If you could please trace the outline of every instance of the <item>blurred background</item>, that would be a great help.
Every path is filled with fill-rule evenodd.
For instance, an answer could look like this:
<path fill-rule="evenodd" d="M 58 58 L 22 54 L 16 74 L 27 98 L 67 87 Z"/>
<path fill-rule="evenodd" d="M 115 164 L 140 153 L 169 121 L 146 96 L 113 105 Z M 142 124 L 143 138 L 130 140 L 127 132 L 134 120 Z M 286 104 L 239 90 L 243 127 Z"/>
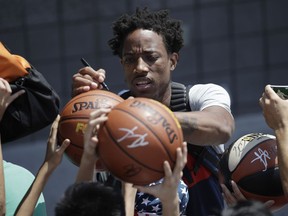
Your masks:
<path fill-rule="evenodd" d="M 111 23 L 122 14 L 134 12 L 136 7 L 148 6 L 152 9 L 169 9 L 171 16 L 183 22 L 185 45 L 180 54 L 180 61 L 173 75 L 174 80 L 187 84 L 202 83 L 215 83 L 224 87 L 230 94 L 232 102 L 232 111 L 236 120 L 236 130 L 228 145 L 234 140 L 247 133 L 256 132 L 273 133 L 265 124 L 258 101 L 266 84 L 288 84 L 288 0 L 160 0 L 156 1 L 148 0 L 48 0 L 0 0 L 0 40 L 14 53 L 24 57 L 45 76 L 61 97 L 61 108 L 70 100 L 72 75 L 78 71 L 82 66 L 80 58 L 84 57 L 95 69 L 103 67 L 106 71 L 106 82 L 112 91 L 117 92 L 125 87 L 121 68 L 118 57 L 113 56 L 107 44 L 112 35 Z M 44 158 L 49 127 L 15 142 L 7 144 L 3 147 L 4 158 L 8 161 L 21 165 L 36 174 Z M 68 185 L 74 182 L 77 168 L 65 157 L 62 163 L 50 179 L 45 189 L 44 194 L 49 215 L 53 215 L 54 207 Z"/>

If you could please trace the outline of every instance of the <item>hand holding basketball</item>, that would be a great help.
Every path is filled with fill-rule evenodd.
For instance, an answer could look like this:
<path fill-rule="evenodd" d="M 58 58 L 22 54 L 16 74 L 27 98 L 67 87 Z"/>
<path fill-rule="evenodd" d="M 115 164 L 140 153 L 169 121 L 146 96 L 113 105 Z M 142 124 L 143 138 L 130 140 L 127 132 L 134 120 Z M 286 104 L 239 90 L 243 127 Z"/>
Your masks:
<path fill-rule="evenodd" d="M 99 109 L 106 108 L 111 108 L 124 100 L 121 97 L 111 92 L 103 90 L 94 90 L 92 91 L 86 92 L 78 95 L 70 100 L 64 107 L 62 111 L 57 134 L 58 138 L 59 144 L 66 138 L 70 140 L 71 142 L 70 146 L 66 149 L 65 153 L 68 158 L 71 162 L 77 166 L 79 166 L 83 151 L 84 134 L 86 129 L 88 120 L 91 112 Z M 98 169 L 102 169 L 99 163 Z"/>
<path fill-rule="evenodd" d="M 82 157 L 88 158 L 96 161 L 98 158 L 96 151 L 98 140 L 97 134 L 101 123 L 102 125 L 108 118 L 107 119 L 107 115 L 111 110 L 112 109 L 105 108 L 101 108 L 98 110 L 94 111 L 90 113 L 90 117 L 88 121 L 87 127 L 84 136 L 84 151 Z"/>
<path fill-rule="evenodd" d="M 148 98 L 134 98 L 125 100 L 114 107 L 108 115 L 108 119 L 99 130 L 99 146 L 98 146 L 100 161 L 113 175 L 123 181 L 137 185 L 146 185 L 159 180 L 164 177 L 163 163 L 167 160 L 172 170 L 176 162 L 176 148 L 183 146 L 183 136 L 181 127 L 174 114 L 165 106 L 159 102 Z"/>
<path fill-rule="evenodd" d="M 230 145 L 223 155 L 220 161 L 220 181 L 228 187 L 230 191 L 237 191 L 239 187 L 240 195 L 240 200 L 242 194 L 247 199 L 252 199 L 264 202 L 271 200 L 275 200 L 275 204 L 271 207 L 277 209 L 288 203 L 283 191 L 279 172 L 277 152 L 277 145 L 275 136 L 268 134 L 256 133 L 253 133 L 242 136 Z M 233 187 L 233 182 L 231 186 L 231 179 L 237 184 L 237 188 Z M 228 200 L 234 198 L 226 194 Z"/>
<path fill-rule="evenodd" d="M 109 109 L 101 108 L 97 110 L 90 113 L 90 117 L 88 121 L 86 130 L 84 136 L 84 148 L 76 180 L 76 182 L 89 181 L 93 180 L 93 176 L 95 168 L 95 163 L 99 168 L 100 164 L 99 163 L 97 151 L 98 139 L 97 135 L 100 124 L 103 124 L 107 119 L 107 113 L 111 110 Z"/>
<path fill-rule="evenodd" d="M 60 117 L 58 114 L 56 118 L 54 121 L 51 126 L 50 131 L 49 137 L 48 138 L 46 152 L 44 162 L 43 164 L 47 163 L 49 171 L 51 172 L 61 163 L 62 159 L 63 156 L 66 149 L 69 145 L 70 144 L 70 140 L 66 139 L 62 142 L 61 146 L 57 145 L 57 133 Z"/>
<path fill-rule="evenodd" d="M 231 182 L 231 186 L 233 191 L 231 191 L 227 188 L 225 184 L 221 184 L 221 186 L 223 194 L 224 199 L 227 205 L 230 206 L 234 205 L 239 201 L 243 200 L 247 200 L 247 199 L 241 192 L 239 188 L 236 183 L 232 180 Z M 269 200 L 264 203 L 267 208 L 271 208 L 275 203 L 275 201 L 273 200 Z"/>
<path fill-rule="evenodd" d="M 162 203 L 169 199 L 173 199 L 174 198 L 173 194 L 177 194 L 178 190 L 178 186 L 183 174 L 182 171 L 187 161 L 187 144 L 188 143 L 184 142 L 182 148 L 178 147 L 176 151 L 177 155 L 176 164 L 173 170 L 171 168 L 168 162 L 166 160 L 163 165 L 165 175 L 164 178 L 163 182 L 160 184 L 153 185 L 148 187 L 146 186 L 140 186 L 134 185 L 135 188 L 144 193 L 148 193 L 160 199 Z M 174 196 L 177 197 L 179 196 Z"/>

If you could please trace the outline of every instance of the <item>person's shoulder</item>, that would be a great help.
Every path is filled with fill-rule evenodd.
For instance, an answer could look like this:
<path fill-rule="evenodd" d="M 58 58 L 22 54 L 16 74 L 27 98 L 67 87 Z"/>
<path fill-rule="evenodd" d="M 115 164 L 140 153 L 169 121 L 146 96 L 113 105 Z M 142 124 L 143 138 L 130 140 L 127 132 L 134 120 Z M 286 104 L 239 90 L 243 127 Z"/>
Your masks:
<path fill-rule="evenodd" d="M 205 84 L 197 84 L 191 85 L 190 91 L 199 92 L 220 91 L 226 91 L 226 89 L 222 86 L 218 84 L 211 83 L 207 83 Z"/>
<path fill-rule="evenodd" d="M 193 109 L 197 110 L 201 110 L 209 106 L 216 105 L 224 106 L 225 107 L 226 107 L 228 111 L 231 103 L 230 98 L 228 91 L 224 88 L 224 87 L 217 84 L 212 83 L 209 83 L 205 84 L 196 84 L 192 86 L 189 92 L 190 107 L 196 107 Z"/>
<path fill-rule="evenodd" d="M 22 166 L 9 162 L 5 161 L 5 163 L 3 160 L 4 167 L 4 171 L 7 175 L 8 176 L 15 176 L 13 175 L 20 176 L 26 176 L 27 178 L 34 179 L 34 175 L 27 169 Z"/>
<path fill-rule="evenodd" d="M 197 84 L 187 85 L 192 87 L 190 88 L 208 88 L 206 89 L 211 88 L 223 88 L 221 85 L 213 83 L 198 83 Z"/>

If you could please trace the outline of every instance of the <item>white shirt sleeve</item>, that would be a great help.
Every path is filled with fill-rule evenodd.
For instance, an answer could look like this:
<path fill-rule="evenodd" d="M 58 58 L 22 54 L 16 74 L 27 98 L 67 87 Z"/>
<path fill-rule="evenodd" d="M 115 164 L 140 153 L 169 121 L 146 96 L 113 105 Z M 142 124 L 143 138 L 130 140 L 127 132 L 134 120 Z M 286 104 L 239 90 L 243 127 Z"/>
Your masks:
<path fill-rule="evenodd" d="M 212 106 L 220 106 L 227 110 L 230 114 L 231 113 L 231 109 L 230 108 L 231 104 L 230 97 L 227 91 L 222 87 L 218 85 L 209 83 L 210 84 L 197 84 L 191 87 L 189 93 L 189 100 L 190 106 L 192 111 L 201 111 L 206 108 Z"/>
<path fill-rule="evenodd" d="M 209 83 L 210 84 L 197 84 L 191 87 L 189 93 L 189 103 L 192 111 L 201 111 L 206 108 L 212 106 L 220 106 L 227 110 L 231 115 L 231 108 L 230 110 L 231 102 L 230 97 L 227 91 L 222 87 L 218 85 Z M 213 148 L 217 151 L 215 152 L 220 153 L 220 154 L 224 152 L 224 144 L 219 144 L 221 145 L 213 145 Z"/>

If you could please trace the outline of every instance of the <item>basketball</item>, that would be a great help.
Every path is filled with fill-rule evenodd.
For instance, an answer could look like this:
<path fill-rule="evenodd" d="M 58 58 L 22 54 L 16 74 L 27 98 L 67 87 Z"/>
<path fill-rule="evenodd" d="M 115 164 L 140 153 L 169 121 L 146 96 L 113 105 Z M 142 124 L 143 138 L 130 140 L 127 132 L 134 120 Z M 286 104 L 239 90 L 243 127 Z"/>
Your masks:
<path fill-rule="evenodd" d="M 64 139 L 70 139 L 70 144 L 66 150 L 65 154 L 71 162 L 79 167 L 83 151 L 83 144 L 84 134 L 89 118 L 90 113 L 100 108 L 111 108 L 124 100 L 121 97 L 111 92 L 104 90 L 92 90 L 78 95 L 70 100 L 64 107 L 60 115 L 61 117 L 59 123 L 57 136 L 59 145 L 63 142 Z M 98 161 L 96 168 L 100 170 L 104 169 Z"/>
<path fill-rule="evenodd" d="M 243 194 L 246 198 L 265 202 L 269 200 L 274 200 L 275 202 L 271 209 L 278 209 L 287 203 L 287 200 L 282 189 L 278 164 L 276 139 L 275 136 L 268 134 L 256 133 L 253 133 L 242 136 L 230 145 L 223 155 L 220 161 L 220 178 L 231 191 L 233 191 L 231 187 L 230 181 L 234 180 Z"/>
<path fill-rule="evenodd" d="M 100 128 L 98 133 L 99 139 L 98 151 L 101 163 L 117 178 L 123 181 L 139 185 L 146 185 L 159 180 L 164 177 L 164 173 L 163 164 L 166 159 L 173 170 L 176 162 L 176 149 L 182 146 L 183 142 L 183 136 L 180 124 L 172 112 L 165 106 L 159 102 L 148 98 L 134 98 L 128 99 L 114 107 L 108 115 L 108 119 Z"/>

